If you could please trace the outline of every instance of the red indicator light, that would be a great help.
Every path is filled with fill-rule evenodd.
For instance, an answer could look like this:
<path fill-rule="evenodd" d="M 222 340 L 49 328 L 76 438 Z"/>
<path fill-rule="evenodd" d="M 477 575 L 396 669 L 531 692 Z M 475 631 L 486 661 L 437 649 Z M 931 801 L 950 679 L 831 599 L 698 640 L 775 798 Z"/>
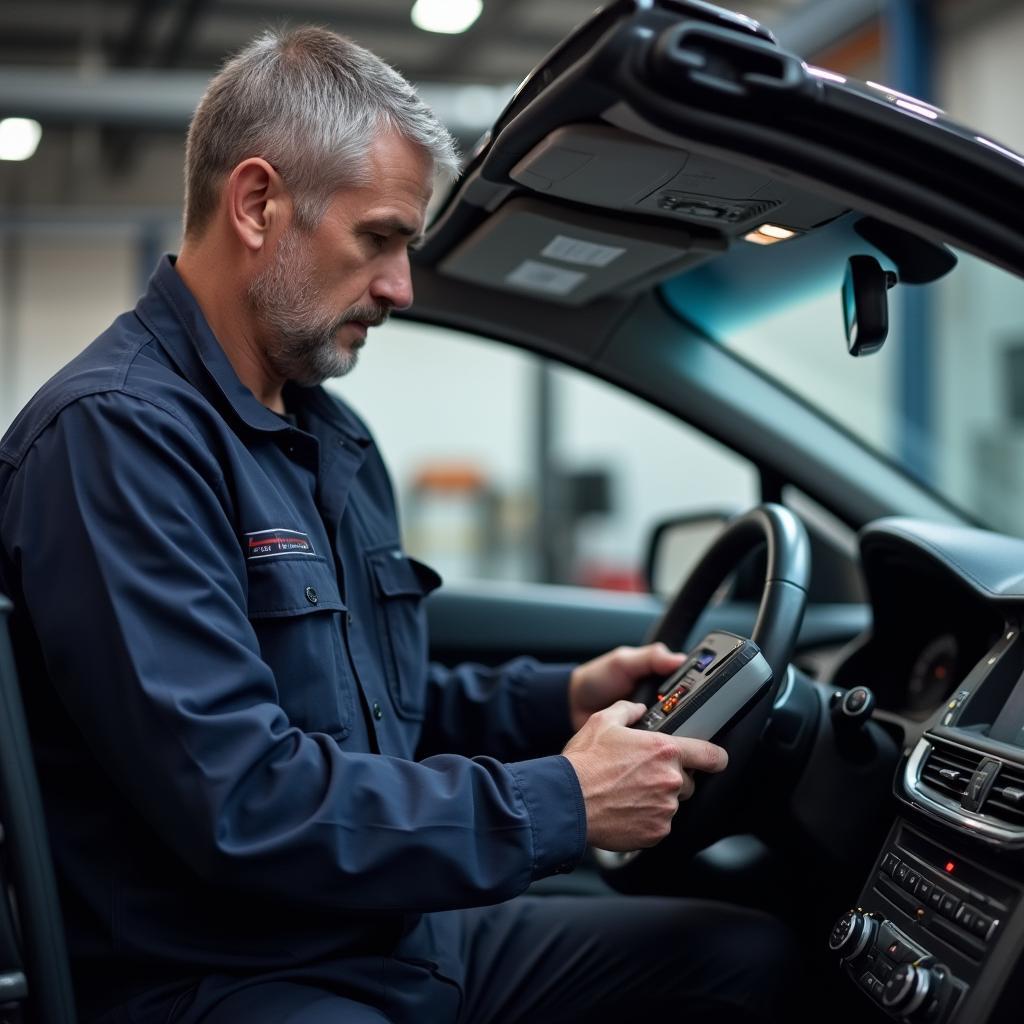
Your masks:
<path fill-rule="evenodd" d="M 955 863 L 949 860 L 945 865 L 945 871 L 948 873 L 953 873 L 955 869 Z"/>

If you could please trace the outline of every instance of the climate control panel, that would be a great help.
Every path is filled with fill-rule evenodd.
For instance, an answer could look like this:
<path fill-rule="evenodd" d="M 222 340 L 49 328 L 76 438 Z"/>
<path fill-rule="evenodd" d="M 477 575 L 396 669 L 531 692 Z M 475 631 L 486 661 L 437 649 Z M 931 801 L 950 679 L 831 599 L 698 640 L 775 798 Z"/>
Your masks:
<path fill-rule="evenodd" d="M 828 943 L 862 990 L 894 1016 L 902 1020 L 935 1024 L 945 1020 L 966 988 L 947 966 L 901 931 L 896 925 L 879 914 L 856 909 L 847 912 L 835 924 Z"/>
<path fill-rule="evenodd" d="M 1021 885 L 1004 871 L 1007 863 L 980 849 L 949 843 L 937 826 L 925 827 L 897 818 L 856 900 L 856 908 L 840 916 L 829 936 L 829 945 L 853 983 L 892 1019 L 923 1024 L 982 1024 L 1020 1017 L 1012 997 L 1009 1019 L 1002 993 L 1017 969 L 1024 934 L 1024 906 Z"/>

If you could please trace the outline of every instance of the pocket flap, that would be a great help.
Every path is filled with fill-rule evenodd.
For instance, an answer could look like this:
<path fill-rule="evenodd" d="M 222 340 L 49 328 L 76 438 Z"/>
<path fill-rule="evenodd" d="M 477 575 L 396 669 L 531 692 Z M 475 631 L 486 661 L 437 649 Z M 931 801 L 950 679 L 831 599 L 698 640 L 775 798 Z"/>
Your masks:
<path fill-rule="evenodd" d="M 392 549 L 368 554 L 368 560 L 375 582 L 378 596 L 387 598 L 400 597 L 423 597 L 439 587 L 442 582 L 440 575 L 427 565 L 405 555 L 397 547 Z"/>
<path fill-rule="evenodd" d="M 283 617 L 327 611 L 343 611 L 347 609 L 341 598 L 333 567 L 318 558 L 274 559 L 250 564 L 248 568 L 248 614 L 250 619 Z"/>

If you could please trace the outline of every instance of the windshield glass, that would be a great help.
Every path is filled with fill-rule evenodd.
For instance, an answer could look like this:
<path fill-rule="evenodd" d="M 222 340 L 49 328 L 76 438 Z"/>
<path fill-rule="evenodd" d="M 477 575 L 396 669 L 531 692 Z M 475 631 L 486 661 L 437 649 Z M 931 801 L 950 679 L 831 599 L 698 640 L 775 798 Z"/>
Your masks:
<path fill-rule="evenodd" d="M 1024 284 L 1018 278 L 962 251 L 955 269 L 937 281 L 922 285 L 898 284 L 889 291 L 889 335 L 881 351 L 855 359 L 848 354 L 840 297 L 848 252 L 873 252 L 885 268 L 893 268 L 878 251 L 863 245 L 854 250 L 810 237 L 785 243 L 806 248 L 785 260 L 786 283 L 776 280 L 781 260 L 770 258 L 774 247 L 751 246 L 736 259 L 730 254 L 728 271 L 712 264 L 668 282 L 663 293 L 676 312 L 795 393 L 986 526 L 1024 535 Z M 799 291 L 792 284 L 795 265 L 802 265 Z M 845 226 L 821 233 L 836 238 Z"/>

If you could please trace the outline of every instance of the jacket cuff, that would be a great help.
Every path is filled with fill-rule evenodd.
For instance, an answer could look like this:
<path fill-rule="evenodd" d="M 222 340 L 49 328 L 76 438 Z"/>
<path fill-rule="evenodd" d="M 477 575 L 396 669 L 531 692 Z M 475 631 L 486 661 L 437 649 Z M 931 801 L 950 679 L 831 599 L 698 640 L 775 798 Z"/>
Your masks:
<path fill-rule="evenodd" d="M 530 659 L 523 659 L 513 677 L 517 709 L 517 720 L 521 725 L 521 734 L 529 738 L 529 752 L 539 755 L 561 750 L 575 732 L 571 720 L 569 704 L 569 680 L 575 664 L 541 664 Z"/>
<path fill-rule="evenodd" d="M 532 871 L 534 881 L 550 875 L 571 872 L 583 857 L 586 849 L 587 820 L 582 792 L 577 775 L 568 759 L 560 754 L 507 765 L 530 817 L 533 851 Z"/>

